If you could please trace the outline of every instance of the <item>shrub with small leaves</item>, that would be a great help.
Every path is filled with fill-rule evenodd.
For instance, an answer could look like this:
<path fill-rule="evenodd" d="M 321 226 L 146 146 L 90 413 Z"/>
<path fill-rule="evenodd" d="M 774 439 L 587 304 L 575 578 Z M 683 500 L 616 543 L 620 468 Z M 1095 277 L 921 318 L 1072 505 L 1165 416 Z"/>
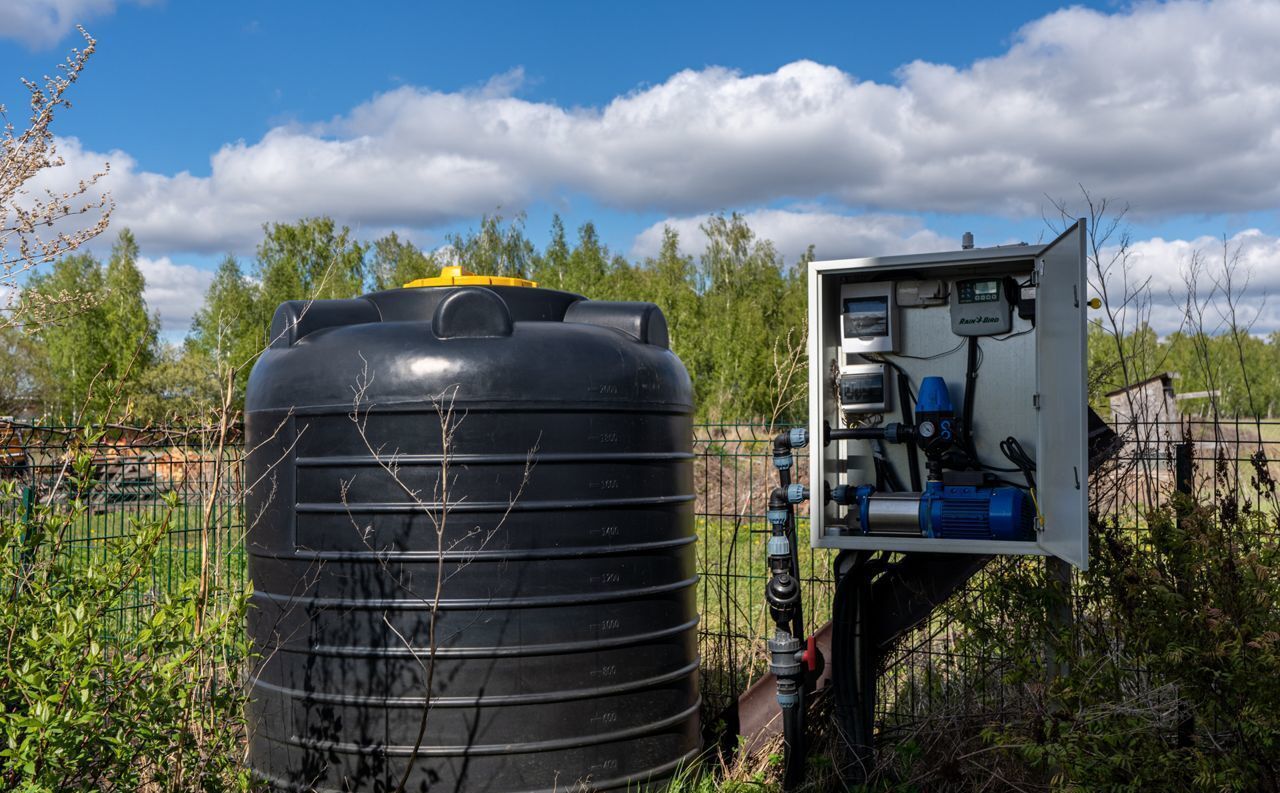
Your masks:
<path fill-rule="evenodd" d="M 95 539 L 90 547 L 77 538 L 89 510 L 82 496 L 96 487 L 89 455 L 72 453 L 54 492 L 66 495 L 31 505 L 14 482 L 0 482 L 0 789 L 28 791 L 245 790 L 252 784 L 240 766 L 244 728 L 242 672 L 247 651 L 242 629 L 245 594 L 200 587 L 199 573 L 167 592 L 153 585 L 158 559 L 178 505 L 170 500 L 155 511 L 155 518 L 136 520 L 118 538 Z"/>
<path fill-rule="evenodd" d="M 910 692 L 930 702 L 927 710 L 909 713 L 915 731 L 884 743 L 876 789 L 958 790 L 1144 791 L 1149 790 L 1280 791 L 1280 509 L 1273 488 L 1265 487 L 1267 462 L 1255 458 L 1255 504 L 1238 501 L 1234 470 L 1216 470 L 1216 496 L 1199 500 L 1175 492 L 1136 528 L 1094 516 L 1091 568 L 1076 576 L 1071 604 L 1075 619 L 1063 627 L 1050 618 L 1066 596 L 1040 559 L 997 558 L 965 593 L 944 605 L 941 619 L 953 635 L 952 659 L 983 659 L 983 664 L 932 665 L 923 676 L 934 688 Z M 1060 675 L 1048 674 L 1048 660 L 1059 661 Z M 903 692 L 895 701 L 914 701 Z"/>

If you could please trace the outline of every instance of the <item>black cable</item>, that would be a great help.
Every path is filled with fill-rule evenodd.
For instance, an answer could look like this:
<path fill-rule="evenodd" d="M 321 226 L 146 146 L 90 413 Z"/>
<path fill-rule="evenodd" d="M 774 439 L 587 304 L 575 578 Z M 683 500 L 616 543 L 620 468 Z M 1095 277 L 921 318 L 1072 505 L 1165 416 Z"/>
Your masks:
<path fill-rule="evenodd" d="M 1023 475 L 1026 480 L 1028 488 L 1035 489 L 1036 485 L 1034 475 L 1036 468 L 1035 462 L 1025 450 L 1017 438 L 1010 436 L 1000 442 L 1000 450 L 1008 460 L 1014 464 Z"/>
<path fill-rule="evenodd" d="M 877 472 L 877 490 L 884 490 L 887 483 L 890 492 L 901 492 L 905 490 L 896 471 L 888 459 L 884 445 L 882 441 L 876 440 L 874 444 L 876 453 L 873 457 Z"/>
<path fill-rule="evenodd" d="M 788 504 L 788 520 L 786 529 L 790 546 L 790 559 L 791 573 L 798 587 L 801 580 L 800 571 L 799 555 L 794 507 Z M 803 599 L 797 603 L 792 622 L 792 634 L 802 640 L 805 640 L 803 610 Z"/>
<path fill-rule="evenodd" d="M 996 341 L 1004 341 L 1030 333 L 1035 330 L 1035 326 L 1032 326 L 1024 330 L 1012 333 L 1002 336 L 996 336 L 990 337 Z"/>
<path fill-rule="evenodd" d="M 866 633 L 869 621 L 867 615 L 871 579 L 870 554 L 866 552 L 855 552 L 852 567 L 837 583 L 833 606 L 833 626 L 831 670 L 835 693 L 837 715 L 852 756 L 852 763 L 844 769 L 845 782 L 854 785 L 863 784 L 873 763 L 873 733 L 875 656 L 872 643 Z"/>
<path fill-rule="evenodd" d="M 956 352 L 966 343 L 962 339 L 957 345 L 952 348 L 933 354 L 925 356 L 920 356 L 897 353 L 892 353 L 896 357 L 923 361 L 932 360 L 946 356 Z"/>
<path fill-rule="evenodd" d="M 978 369 L 980 365 L 979 355 L 980 349 L 977 336 L 969 336 L 967 340 L 968 347 L 965 380 L 965 393 L 963 398 L 962 427 L 964 443 L 963 448 L 970 458 L 976 462 L 978 458 L 974 441 L 972 423 L 976 393 L 976 385 Z"/>
<path fill-rule="evenodd" d="M 899 391 L 903 392 L 900 396 L 901 405 L 900 409 L 903 424 L 908 427 L 914 427 L 913 404 L 915 400 L 914 395 L 910 391 L 909 378 L 903 370 L 895 366 L 898 373 Z M 917 446 L 914 437 L 909 437 L 906 442 L 906 448 L 911 488 L 913 492 L 921 491 L 922 487 L 919 467 Z"/>

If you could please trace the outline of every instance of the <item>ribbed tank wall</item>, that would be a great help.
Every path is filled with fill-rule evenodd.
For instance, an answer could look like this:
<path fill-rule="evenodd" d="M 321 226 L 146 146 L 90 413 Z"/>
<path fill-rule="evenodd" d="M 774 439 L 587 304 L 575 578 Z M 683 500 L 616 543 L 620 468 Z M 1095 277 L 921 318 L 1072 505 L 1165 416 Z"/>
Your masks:
<path fill-rule="evenodd" d="M 440 392 L 428 380 L 422 393 L 447 393 L 445 399 L 380 403 L 374 392 L 360 411 L 331 404 L 309 407 L 302 392 L 296 406 L 249 409 L 249 565 L 254 588 L 248 630 L 261 659 L 252 685 L 250 764 L 262 776 L 283 789 L 394 791 L 410 766 L 405 791 L 504 791 L 625 788 L 663 777 L 699 752 L 691 411 L 671 404 L 557 402 L 534 387 L 529 402 L 485 400 L 474 388 Z"/>

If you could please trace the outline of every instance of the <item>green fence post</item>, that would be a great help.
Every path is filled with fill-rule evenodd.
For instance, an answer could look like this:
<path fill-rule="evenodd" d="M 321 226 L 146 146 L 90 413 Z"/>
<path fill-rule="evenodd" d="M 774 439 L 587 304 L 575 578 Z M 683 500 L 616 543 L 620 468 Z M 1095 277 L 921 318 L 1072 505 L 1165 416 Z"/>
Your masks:
<path fill-rule="evenodd" d="M 22 575 L 15 584 L 15 597 L 21 593 L 22 584 L 26 574 L 34 563 L 33 551 L 29 547 L 29 529 L 34 517 L 34 500 L 35 488 L 31 485 L 24 485 L 22 495 L 22 531 L 20 541 L 20 567 Z"/>

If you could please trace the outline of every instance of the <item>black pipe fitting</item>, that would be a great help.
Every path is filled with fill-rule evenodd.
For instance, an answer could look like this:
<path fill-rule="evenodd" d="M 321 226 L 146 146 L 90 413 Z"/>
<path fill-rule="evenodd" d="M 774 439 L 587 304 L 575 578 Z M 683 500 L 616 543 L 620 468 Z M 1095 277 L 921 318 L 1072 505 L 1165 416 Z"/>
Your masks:
<path fill-rule="evenodd" d="M 766 588 L 766 598 L 769 605 L 771 617 L 778 626 L 790 626 L 800 602 L 800 591 L 798 583 L 787 571 L 773 574 Z"/>
<path fill-rule="evenodd" d="M 915 428 L 901 423 L 895 422 L 877 427 L 831 428 L 828 424 L 824 425 L 827 445 L 834 440 L 881 440 L 893 443 L 905 443 L 915 438 Z"/>

